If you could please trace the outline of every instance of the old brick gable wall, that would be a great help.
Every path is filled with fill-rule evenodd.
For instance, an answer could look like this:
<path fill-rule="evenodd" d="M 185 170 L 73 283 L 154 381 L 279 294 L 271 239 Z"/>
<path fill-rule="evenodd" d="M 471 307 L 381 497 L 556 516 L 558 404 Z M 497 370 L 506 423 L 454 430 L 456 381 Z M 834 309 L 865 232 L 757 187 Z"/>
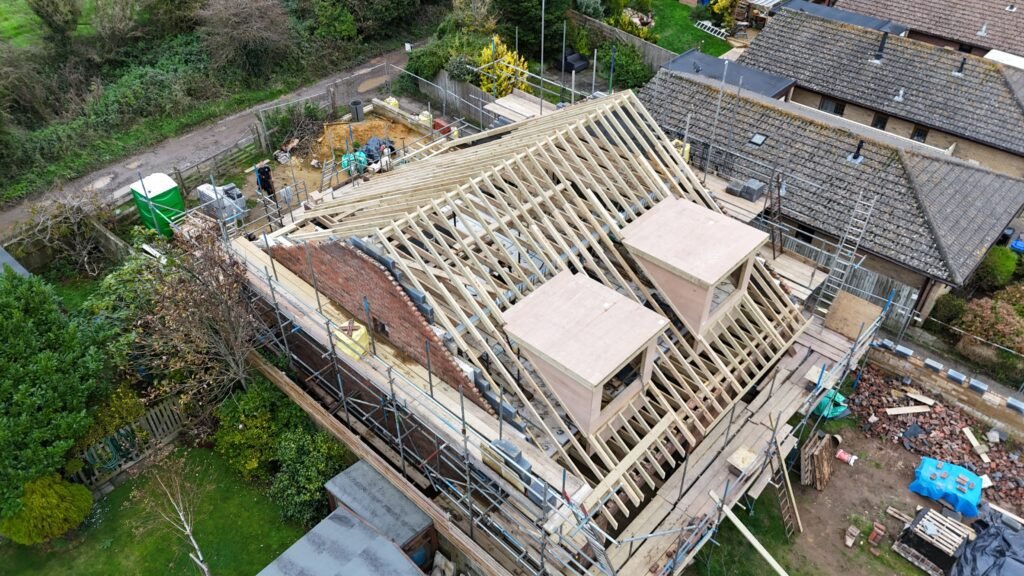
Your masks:
<path fill-rule="evenodd" d="M 494 412 L 459 366 L 410 299 L 388 270 L 365 254 L 346 244 L 339 242 L 325 242 L 308 245 L 309 260 L 316 275 L 316 283 L 311 279 L 305 246 L 275 247 L 271 251 L 275 260 L 310 284 L 317 286 L 322 294 L 346 310 L 362 323 L 366 322 L 363 298 L 367 299 L 375 326 L 369 327 L 377 338 L 383 337 L 423 367 L 427 365 L 425 342 L 430 341 L 430 363 L 433 374 L 454 388 L 462 387 L 466 398 L 489 412 Z"/>

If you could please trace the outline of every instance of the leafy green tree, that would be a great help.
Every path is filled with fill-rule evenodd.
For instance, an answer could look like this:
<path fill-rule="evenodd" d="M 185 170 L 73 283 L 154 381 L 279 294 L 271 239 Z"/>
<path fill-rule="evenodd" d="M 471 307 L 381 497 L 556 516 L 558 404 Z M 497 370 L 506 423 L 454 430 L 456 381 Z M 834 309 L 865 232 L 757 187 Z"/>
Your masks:
<path fill-rule="evenodd" d="M 20 509 L 12 516 L 0 520 L 0 534 L 19 544 L 28 545 L 39 544 L 63 535 L 80 525 L 90 511 L 93 501 L 91 493 L 83 486 L 62 480 L 58 474 L 52 472 L 28 483 L 24 488 L 24 492 L 20 499 Z"/>
<path fill-rule="evenodd" d="M 154 297 L 161 277 L 159 262 L 152 258 L 136 254 L 130 256 L 101 280 L 99 289 L 84 303 L 84 311 L 93 321 L 96 326 L 106 332 L 107 356 L 112 363 L 127 372 L 135 372 L 140 368 L 131 365 L 133 347 L 142 334 L 139 319 L 150 313 L 154 306 Z"/>
<path fill-rule="evenodd" d="M 345 0 L 345 6 L 354 18 L 359 34 L 365 39 L 384 38 L 393 34 L 395 27 L 413 19 L 418 11 L 420 4 L 419 0 L 381 0 L 377 2 L 367 2 L 359 0 Z"/>
<path fill-rule="evenodd" d="M 10 518 L 21 510 L 24 487 L 27 483 L 57 470 L 65 461 L 69 450 L 92 423 L 89 409 L 103 399 L 107 390 L 108 365 L 101 344 L 88 323 L 74 321 L 63 314 L 53 289 L 37 278 L 23 278 L 6 269 L 0 276 L 0 399 L 0 450 L 4 463 L 0 468 L 0 518 Z"/>
<path fill-rule="evenodd" d="M 305 430 L 294 430 L 281 435 L 278 456 L 281 468 L 274 479 L 269 492 L 271 498 L 280 504 L 284 518 L 310 525 L 322 518 L 327 513 L 327 503 L 324 496 L 323 484 L 345 467 L 346 448 L 325 432 L 321 431 L 311 433 Z"/>
<path fill-rule="evenodd" d="M 540 55 L 541 17 L 541 0 L 494 0 L 493 5 L 498 14 L 499 30 L 501 36 L 509 40 L 512 48 L 516 49 L 514 41 L 518 27 L 518 53 L 536 57 Z M 570 6 L 570 0 L 545 0 L 545 60 L 556 61 L 560 58 L 562 32 L 562 23 Z"/>
<path fill-rule="evenodd" d="M 341 0 L 316 0 L 315 7 L 315 13 L 317 24 L 317 29 L 316 33 L 318 37 L 344 40 L 350 40 L 358 37 L 358 33 L 355 18 Z"/>
<path fill-rule="evenodd" d="M 643 60 L 642 54 L 634 47 L 628 44 L 610 42 L 598 47 L 598 60 L 602 67 L 597 73 L 605 78 L 609 78 L 615 89 L 631 88 L 637 88 L 647 83 L 654 74 Z M 612 46 L 615 46 L 614 71 L 612 71 Z"/>
<path fill-rule="evenodd" d="M 278 443 L 285 430 L 310 429 L 310 425 L 302 410 L 275 387 L 264 379 L 254 379 L 244 392 L 234 394 L 221 404 L 215 412 L 219 426 L 214 438 L 215 450 L 226 458 L 241 476 L 249 481 L 268 482 L 278 466 Z"/>
<path fill-rule="evenodd" d="M 81 0 L 27 0 L 28 6 L 42 21 L 46 29 L 46 34 L 49 40 L 58 51 L 65 51 L 70 45 L 72 34 L 76 31 L 81 14 Z"/>

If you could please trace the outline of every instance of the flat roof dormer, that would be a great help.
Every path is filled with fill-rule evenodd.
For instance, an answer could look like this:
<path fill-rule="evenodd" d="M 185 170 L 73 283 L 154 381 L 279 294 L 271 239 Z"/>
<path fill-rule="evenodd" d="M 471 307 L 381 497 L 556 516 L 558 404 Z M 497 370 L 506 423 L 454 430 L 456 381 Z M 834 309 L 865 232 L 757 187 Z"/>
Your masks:
<path fill-rule="evenodd" d="M 504 330 L 519 346 L 521 352 L 557 397 L 579 428 L 588 435 L 597 430 L 613 415 L 641 392 L 645 383 L 649 382 L 656 352 L 656 339 L 666 328 L 668 319 L 584 275 L 563 271 L 503 313 Z"/>
<path fill-rule="evenodd" d="M 698 336 L 721 314 L 737 303 L 745 292 L 756 252 L 768 239 L 768 234 L 685 199 L 670 198 L 662 201 L 623 229 L 622 242 L 639 263 L 658 290 L 693 333 Z"/>

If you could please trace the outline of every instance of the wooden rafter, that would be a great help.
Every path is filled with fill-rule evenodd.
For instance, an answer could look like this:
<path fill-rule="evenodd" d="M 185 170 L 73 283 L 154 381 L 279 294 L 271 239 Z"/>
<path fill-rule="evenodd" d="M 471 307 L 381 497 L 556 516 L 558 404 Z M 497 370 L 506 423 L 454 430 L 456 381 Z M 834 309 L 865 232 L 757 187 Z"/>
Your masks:
<path fill-rule="evenodd" d="M 292 227 L 288 240 L 306 241 L 357 236 L 383 257 L 392 259 L 407 285 L 423 293 L 435 312 L 435 322 L 450 335 L 461 358 L 478 368 L 493 390 L 503 390 L 523 403 L 530 436 L 547 440 L 574 473 L 593 481 L 587 504 L 610 501 L 624 511 L 641 504 L 740 397 L 762 377 L 801 330 L 803 318 L 759 262 L 754 265 L 747 293 L 700 335 L 694 334 L 669 306 L 634 257 L 620 243 L 623 229 L 665 198 L 684 198 L 718 212 L 718 207 L 631 92 L 624 92 L 448 144 L 439 152 L 363 184 L 306 211 L 303 224 Z M 567 442 L 559 441 L 554 429 L 568 426 L 559 401 L 503 329 L 503 313 L 558 273 L 568 270 L 582 273 L 671 320 L 658 340 L 658 352 L 651 378 L 639 394 L 591 434 L 570 434 Z M 615 517 L 602 508 L 603 517 L 614 527 Z"/>

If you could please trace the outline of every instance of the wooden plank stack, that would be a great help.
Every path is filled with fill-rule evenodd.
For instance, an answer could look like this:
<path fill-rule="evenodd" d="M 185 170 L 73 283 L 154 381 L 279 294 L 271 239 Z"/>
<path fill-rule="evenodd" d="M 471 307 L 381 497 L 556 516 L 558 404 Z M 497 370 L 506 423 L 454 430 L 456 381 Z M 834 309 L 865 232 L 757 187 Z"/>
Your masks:
<path fill-rule="evenodd" d="M 833 473 L 835 444 L 834 437 L 829 434 L 823 434 L 819 432 L 815 437 L 804 443 L 801 449 L 801 484 L 805 486 L 812 486 L 819 491 L 823 491 L 827 485 Z"/>

